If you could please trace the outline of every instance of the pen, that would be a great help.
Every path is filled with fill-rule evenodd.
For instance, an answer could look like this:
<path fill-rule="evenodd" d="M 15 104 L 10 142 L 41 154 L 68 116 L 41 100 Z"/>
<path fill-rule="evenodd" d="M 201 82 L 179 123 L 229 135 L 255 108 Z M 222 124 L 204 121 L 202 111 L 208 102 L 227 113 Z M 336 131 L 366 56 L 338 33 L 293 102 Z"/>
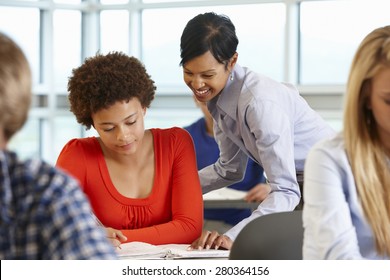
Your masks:
<path fill-rule="evenodd" d="M 103 224 L 91 210 L 91 214 L 95 221 L 98 226 L 105 227 Z"/>
<path fill-rule="evenodd" d="M 97 225 L 105 228 L 105 226 L 103 224 L 91 210 L 91 214 L 95 221 Z M 122 249 L 120 245 L 120 243 L 117 247 L 117 248 Z"/>

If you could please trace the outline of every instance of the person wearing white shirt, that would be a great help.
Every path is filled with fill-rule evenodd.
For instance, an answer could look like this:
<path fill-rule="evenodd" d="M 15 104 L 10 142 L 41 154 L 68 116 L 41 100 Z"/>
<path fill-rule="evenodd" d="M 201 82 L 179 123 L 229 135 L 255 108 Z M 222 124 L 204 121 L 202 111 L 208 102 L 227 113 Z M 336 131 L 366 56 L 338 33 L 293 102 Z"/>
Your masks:
<path fill-rule="evenodd" d="M 305 206 L 303 210 L 304 239 L 303 244 L 303 259 L 389 259 L 390 255 L 390 25 L 376 29 L 366 36 L 360 45 L 354 57 L 348 79 L 345 101 L 343 131 L 332 139 L 319 142 L 312 148 L 306 160 L 304 176 L 305 185 L 304 190 Z"/>

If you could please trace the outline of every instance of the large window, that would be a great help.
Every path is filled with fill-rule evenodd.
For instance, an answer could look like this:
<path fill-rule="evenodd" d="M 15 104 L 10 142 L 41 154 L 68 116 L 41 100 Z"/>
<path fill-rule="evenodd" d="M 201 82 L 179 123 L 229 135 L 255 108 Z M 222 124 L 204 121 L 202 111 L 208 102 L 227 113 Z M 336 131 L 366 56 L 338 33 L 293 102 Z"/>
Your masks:
<path fill-rule="evenodd" d="M 302 2 L 300 11 L 300 29 L 301 43 L 300 53 L 301 61 L 300 65 L 301 67 L 299 83 L 304 84 L 342 84 L 346 83 L 349 67 L 354 53 L 358 45 L 365 36 L 372 30 L 377 27 L 390 24 L 389 7 L 388 9 L 389 1 L 379 0 L 380 1 L 316 1 Z"/>
<path fill-rule="evenodd" d="M 13 7 L 4 7 L 0 6 L 0 31 L 12 37 L 20 46 L 26 55 L 31 65 L 32 69 L 34 83 L 38 84 L 40 80 L 40 35 L 40 18 L 39 9 L 35 8 Z"/>
<path fill-rule="evenodd" d="M 113 51 L 120 51 L 128 53 L 129 49 L 129 13 L 124 10 L 107 10 L 100 13 L 100 52 L 104 54 Z"/>
<path fill-rule="evenodd" d="M 65 10 L 55 10 L 53 14 L 53 65 L 54 81 L 56 88 L 60 91 L 65 88 L 72 69 L 80 65 L 81 61 L 81 14 L 79 11 Z"/>
<path fill-rule="evenodd" d="M 228 15 L 234 23 L 239 41 L 238 49 L 239 57 L 238 63 L 254 69 L 279 80 L 283 79 L 284 34 L 285 26 L 285 5 L 280 3 L 275 4 L 263 4 L 220 6 L 212 6 L 192 8 L 152 9 L 144 10 L 142 16 L 142 43 L 143 59 L 147 68 L 155 80 L 159 88 L 166 88 L 179 87 L 183 85 L 182 76 L 182 70 L 179 66 L 180 58 L 180 36 L 188 20 L 200 13 L 211 12 Z M 157 20 L 160 24 L 155 24 Z"/>
<path fill-rule="evenodd" d="M 12 139 L 10 147 L 26 157 L 37 156 L 54 163 L 64 144 L 72 138 L 97 135 L 94 130 L 87 131 L 78 124 L 69 109 L 67 98 L 67 82 L 73 68 L 79 66 L 85 58 L 100 52 L 121 51 L 140 58 L 157 84 L 157 94 L 146 116 L 146 127 L 184 126 L 200 117 L 201 113 L 196 107 L 189 92 L 182 79 L 182 70 L 179 66 L 180 58 L 180 37 L 186 23 L 196 14 L 212 11 L 228 15 L 235 25 L 239 39 L 238 51 L 239 57 L 238 63 L 277 80 L 289 82 L 297 85 L 305 99 L 336 129 L 341 129 L 341 108 L 344 88 L 351 60 L 359 42 L 370 31 L 379 26 L 390 24 L 388 13 L 388 0 L 335 0 L 331 1 L 317 0 L 228 0 L 224 1 L 186 0 L 22 0 L 0 0 L 0 31 L 7 33 L 20 44 L 31 64 L 34 82 L 34 104 L 28 121 L 22 131 Z"/>

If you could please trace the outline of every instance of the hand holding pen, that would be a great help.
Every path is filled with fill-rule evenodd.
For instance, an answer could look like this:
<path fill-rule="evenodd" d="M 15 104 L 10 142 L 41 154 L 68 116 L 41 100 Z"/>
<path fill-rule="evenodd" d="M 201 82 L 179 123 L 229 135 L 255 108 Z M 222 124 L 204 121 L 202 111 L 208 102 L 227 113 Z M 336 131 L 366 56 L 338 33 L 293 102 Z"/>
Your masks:
<path fill-rule="evenodd" d="M 120 245 L 121 243 L 126 241 L 127 239 L 127 237 L 119 230 L 114 229 L 110 227 L 107 227 L 106 229 L 107 237 L 116 248 L 117 246 L 120 250 L 121 249 Z"/>
<path fill-rule="evenodd" d="M 110 227 L 105 227 L 104 225 L 97 217 L 92 211 L 91 214 L 98 226 L 105 228 L 107 236 L 113 245 L 115 247 L 119 247 L 117 248 L 121 249 L 120 245 L 121 243 L 126 241 L 127 239 L 127 237 L 119 230 L 114 229 Z"/>

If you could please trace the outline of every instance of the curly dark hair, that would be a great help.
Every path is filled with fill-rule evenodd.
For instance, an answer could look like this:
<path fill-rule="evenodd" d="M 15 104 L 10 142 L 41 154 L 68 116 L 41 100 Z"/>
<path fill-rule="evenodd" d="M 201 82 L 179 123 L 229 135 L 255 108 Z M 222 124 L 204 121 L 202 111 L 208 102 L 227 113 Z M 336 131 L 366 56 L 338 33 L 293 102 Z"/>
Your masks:
<path fill-rule="evenodd" d="M 81 66 L 72 70 L 72 75 L 69 79 L 68 84 L 70 106 L 70 110 L 75 116 L 78 122 L 90 129 L 93 125 L 92 114 L 102 109 L 105 109 L 117 102 L 128 101 L 133 98 L 137 98 L 140 102 L 142 106 L 148 108 L 154 98 L 156 88 L 154 82 L 146 71 L 145 67 L 137 58 L 129 56 L 121 52 L 111 52 L 106 55 L 98 54 L 85 60 Z"/>

